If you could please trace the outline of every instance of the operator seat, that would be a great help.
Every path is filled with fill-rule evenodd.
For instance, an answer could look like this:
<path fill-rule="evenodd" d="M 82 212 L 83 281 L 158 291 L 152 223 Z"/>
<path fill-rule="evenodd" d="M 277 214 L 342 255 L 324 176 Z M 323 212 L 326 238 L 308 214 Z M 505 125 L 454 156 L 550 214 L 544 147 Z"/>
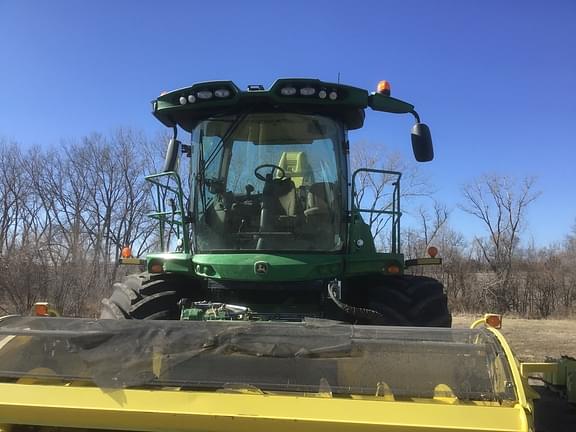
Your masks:
<path fill-rule="evenodd" d="M 294 230 L 300 209 L 297 199 L 296 189 L 293 181 L 289 177 L 281 178 L 273 178 L 269 174 L 263 189 L 262 198 L 262 204 L 260 224 L 260 230 L 265 233 L 278 232 L 294 232 Z M 286 240 L 290 241 L 288 237 L 286 239 L 263 236 L 258 239 L 257 249 L 281 249 Z"/>
<path fill-rule="evenodd" d="M 333 200 L 332 183 L 321 182 L 323 183 L 313 183 L 308 189 L 306 200 L 306 208 L 303 213 L 307 217 L 318 215 L 328 215 L 332 212 L 331 207 Z"/>
<path fill-rule="evenodd" d="M 335 228 L 337 213 L 335 210 L 334 195 L 334 184 L 327 182 L 319 182 L 309 186 L 306 199 L 306 207 L 303 213 L 311 236 L 314 240 L 316 247 L 327 249 L 334 247 L 335 232 Z"/>
<path fill-rule="evenodd" d="M 286 177 L 292 179 L 296 188 L 309 185 L 313 182 L 313 177 L 312 170 L 305 152 L 283 152 L 278 164 L 284 171 Z M 280 176 L 279 171 L 275 175 Z"/>
<path fill-rule="evenodd" d="M 274 194 L 278 201 L 280 205 L 279 214 L 281 216 L 296 216 L 297 212 L 296 210 L 297 206 L 296 192 L 295 183 L 290 178 L 286 178 L 281 180 L 276 180 L 275 189 Z"/>

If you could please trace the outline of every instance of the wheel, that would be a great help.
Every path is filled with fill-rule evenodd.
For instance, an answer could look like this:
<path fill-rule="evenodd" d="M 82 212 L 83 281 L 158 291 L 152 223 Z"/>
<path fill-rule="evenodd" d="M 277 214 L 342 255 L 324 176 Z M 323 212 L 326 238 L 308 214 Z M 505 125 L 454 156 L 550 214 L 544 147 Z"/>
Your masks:
<path fill-rule="evenodd" d="M 275 171 L 278 171 L 280 175 L 277 179 L 281 180 L 287 177 L 284 169 L 281 167 L 277 165 L 271 164 L 263 164 L 258 166 L 257 166 L 254 171 L 254 175 L 260 180 L 265 182 L 267 181 L 267 177 L 263 176 L 259 171 L 264 168 L 271 168 L 271 170 L 269 174 L 267 174 L 271 177 Z"/>
<path fill-rule="evenodd" d="M 422 276 L 399 275 L 397 276 L 374 276 L 353 278 L 347 281 L 348 289 L 355 305 L 376 311 L 382 316 L 376 321 L 371 324 L 426 327 L 451 327 L 452 317 L 449 311 L 447 299 L 443 285 L 435 279 Z"/>
<path fill-rule="evenodd" d="M 160 320 L 177 320 L 180 316 L 178 302 L 186 295 L 192 293 L 194 281 L 181 277 L 166 274 L 152 275 L 146 272 L 141 274 L 127 276 L 123 282 L 115 283 L 111 297 L 103 300 L 100 319 L 137 319 Z"/>

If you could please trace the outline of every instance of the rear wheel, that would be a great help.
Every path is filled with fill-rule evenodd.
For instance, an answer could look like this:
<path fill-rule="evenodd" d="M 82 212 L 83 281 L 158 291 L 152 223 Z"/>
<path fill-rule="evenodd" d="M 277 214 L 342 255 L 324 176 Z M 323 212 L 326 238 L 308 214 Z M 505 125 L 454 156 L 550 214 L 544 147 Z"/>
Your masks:
<path fill-rule="evenodd" d="M 112 296 L 102 301 L 101 319 L 137 319 L 160 320 L 179 320 L 180 313 L 178 303 L 181 299 L 192 291 L 194 282 L 189 279 L 178 276 L 164 274 L 154 275 L 147 273 L 135 275 L 130 275 L 122 282 L 115 283 Z"/>
<path fill-rule="evenodd" d="M 449 311 L 447 299 L 443 285 L 435 279 L 422 276 L 400 275 L 396 276 L 374 276 L 353 278 L 346 282 L 354 304 L 377 312 L 382 316 L 373 324 L 427 327 L 451 327 L 452 317 Z"/>

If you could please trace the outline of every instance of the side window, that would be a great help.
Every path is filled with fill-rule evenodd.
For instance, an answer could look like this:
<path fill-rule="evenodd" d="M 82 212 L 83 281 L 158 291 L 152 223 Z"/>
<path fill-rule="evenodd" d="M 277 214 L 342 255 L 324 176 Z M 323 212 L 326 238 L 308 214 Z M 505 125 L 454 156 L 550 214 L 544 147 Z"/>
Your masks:
<path fill-rule="evenodd" d="M 335 183 L 338 181 L 336 171 L 337 167 L 334 156 L 333 140 L 327 139 L 313 141 L 313 144 L 307 152 L 309 162 L 312 168 L 315 182 L 330 183 Z"/>
<path fill-rule="evenodd" d="M 209 179 L 215 179 L 219 178 L 219 171 L 221 162 L 222 154 L 222 148 L 217 154 L 213 154 L 214 151 L 220 140 L 220 137 L 214 136 L 205 136 L 202 141 L 203 141 L 204 154 L 205 162 L 209 162 L 205 167 L 205 177 Z M 213 157 L 211 161 L 207 161 L 209 157 Z"/>
<path fill-rule="evenodd" d="M 214 153 L 220 141 L 220 136 L 210 136 L 204 135 L 204 129 L 198 128 L 192 136 L 192 140 L 202 146 L 203 155 L 205 163 L 204 170 L 204 180 L 208 182 L 219 178 L 220 172 L 220 168 L 222 157 L 222 148 L 216 153 Z M 201 187 L 197 190 L 195 200 L 199 202 L 198 209 L 198 216 L 200 217 L 204 215 L 205 208 L 210 205 L 214 198 L 214 195 L 208 187 Z"/>

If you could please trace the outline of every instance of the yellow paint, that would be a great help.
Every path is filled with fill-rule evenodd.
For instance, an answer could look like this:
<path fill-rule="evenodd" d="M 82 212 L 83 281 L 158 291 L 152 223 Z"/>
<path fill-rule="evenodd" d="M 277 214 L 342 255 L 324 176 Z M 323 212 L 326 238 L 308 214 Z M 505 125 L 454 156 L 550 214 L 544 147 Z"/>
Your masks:
<path fill-rule="evenodd" d="M 123 390 L 107 391 L 97 388 L 10 384 L 0 384 L 0 424 L 29 424 L 68 427 L 135 430 L 146 431 L 176 431 L 262 432 L 315 431 L 337 432 L 392 431 L 398 432 L 409 431 L 497 431 L 501 432 L 528 431 L 528 421 L 525 410 L 518 404 L 511 407 L 477 405 L 472 403 L 462 403 L 455 405 L 440 403 L 403 401 L 355 400 L 351 398 L 318 398 L 284 395 L 237 394 L 152 390 Z"/>
<path fill-rule="evenodd" d="M 459 402 L 452 389 L 448 385 L 444 384 L 439 384 L 435 386 L 434 393 L 434 398 L 435 400 L 450 404 L 456 404 Z"/>
<path fill-rule="evenodd" d="M 521 363 L 520 367 L 521 367 L 521 374 L 527 378 L 530 374 L 537 373 L 556 373 L 558 369 L 558 363 Z"/>

